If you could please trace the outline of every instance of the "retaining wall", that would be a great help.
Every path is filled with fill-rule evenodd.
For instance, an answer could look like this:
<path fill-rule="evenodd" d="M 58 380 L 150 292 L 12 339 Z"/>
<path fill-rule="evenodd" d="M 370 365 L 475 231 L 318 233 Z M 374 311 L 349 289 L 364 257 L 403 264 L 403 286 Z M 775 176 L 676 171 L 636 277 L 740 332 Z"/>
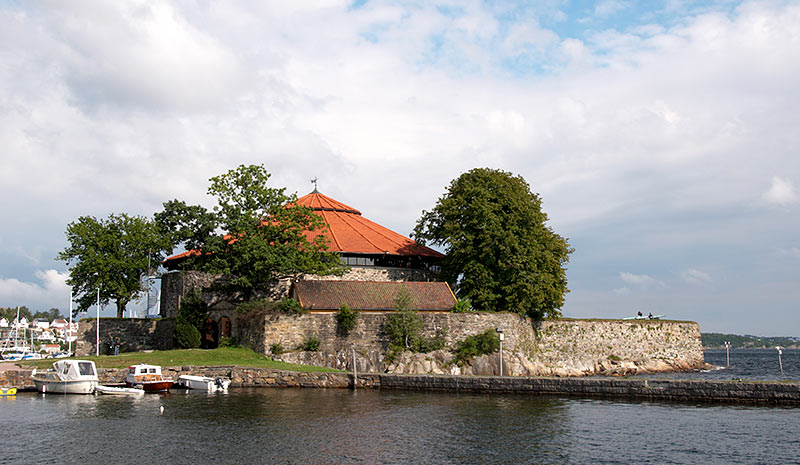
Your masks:
<path fill-rule="evenodd" d="M 296 316 L 273 314 L 246 320 L 263 331 L 265 355 L 276 344 L 291 352 L 278 355 L 283 361 L 352 370 L 354 350 L 358 372 L 380 372 L 414 374 L 500 375 L 500 353 L 478 357 L 466 365 L 454 365 L 449 363 L 453 358 L 451 351 L 456 343 L 471 335 L 498 328 L 504 331 L 503 374 L 518 376 L 554 376 L 623 375 L 675 371 L 687 371 L 705 367 L 699 329 L 695 322 L 652 320 L 575 320 L 569 319 L 547 320 L 535 324 L 529 319 L 510 313 L 421 313 L 424 324 L 421 335 L 430 339 L 442 331 L 445 335 L 445 350 L 424 354 L 404 353 L 387 362 L 388 339 L 383 330 L 389 314 L 371 314 L 361 312 L 355 329 L 346 336 L 338 335 L 335 313 L 314 313 Z M 320 350 L 315 352 L 296 351 L 298 347 L 309 337 L 318 337 L 321 342 Z"/>
<path fill-rule="evenodd" d="M 373 374 L 357 375 L 357 389 L 397 389 L 423 391 L 502 393 L 606 398 L 628 400 L 665 401 L 800 406 L 800 383 L 769 382 L 596 378 L 493 377 Z M 167 376 L 175 378 L 181 374 L 190 374 L 214 377 L 231 378 L 233 387 L 318 388 L 353 388 L 353 373 L 304 373 L 267 369 L 231 367 L 164 367 L 162 371 Z M 0 384 L 15 386 L 24 390 L 35 390 L 30 378 L 31 370 L 0 371 Z M 126 369 L 99 369 L 98 374 L 102 383 L 118 383 L 124 380 Z"/>

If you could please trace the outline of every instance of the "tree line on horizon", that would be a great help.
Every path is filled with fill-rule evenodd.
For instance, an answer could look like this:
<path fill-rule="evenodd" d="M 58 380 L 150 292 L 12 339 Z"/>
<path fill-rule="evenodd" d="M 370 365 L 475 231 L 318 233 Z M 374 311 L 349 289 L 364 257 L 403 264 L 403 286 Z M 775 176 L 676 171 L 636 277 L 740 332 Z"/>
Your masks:
<path fill-rule="evenodd" d="M 337 253 L 329 252 L 327 235 L 319 234 L 309 241 L 305 231 L 325 231 L 325 222 L 309 208 L 296 204 L 297 194 L 287 194 L 285 188 L 267 187 L 270 175 L 262 165 L 242 165 L 211 179 L 207 193 L 218 202 L 211 210 L 176 199 L 162 203 L 164 208 L 150 218 L 113 213 L 105 220 L 85 215 L 67 226 L 68 246 L 56 257 L 69 265 L 68 284 L 72 286 L 77 303 L 76 313 L 87 309 L 95 303 L 99 289 L 101 305 L 115 301 L 118 317 L 122 317 L 126 305 L 140 296 L 146 280 L 175 249 L 196 251 L 185 258 L 182 268 L 229 276 L 223 288 L 217 289 L 244 302 L 256 296 L 278 278 L 309 274 L 341 274 L 346 268 L 341 264 Z M 541 200 L 521 176 L 489 168 L 475 168 L 453 180 L 431 211 L 423 211 L 411 236 L 420 243 L 441 246 L 446 252 L 441 264 L 441 277 L 452 285 L 463 309 L 484 311 L 510 311 L 537 319 L 559 316 L 567 291 L 566 265 L 572 250 L 567 239 L 555 233 L 547 224 L 548 218 L 541 208 Z"/>
<path fill-rule="evenodd" d="M 26 306 L 16 307 L 0 308 L 0 318 L 5 318 L 10 322 L 15 320 L 17 316 L 17 312 L 19 307 L 19 314 L 20 318 L 26 318 L 29 322 L 39 318 L 47 319 L 50 322 L 59 319 L 66 318 L 61 313 L 60 309 L 56 308 L 52 308 L 47 311 L 39 311 L 33 312 Z"/>
<path fill-rule="evenodd" d="M 766 337 L 747 335 L 726 334 L 720 333 L 701 333 L 702 346 L 705 348 L 724 348 L 726 341 L 730 343 L 730 348 L 775 348 L 777 345 L 785 348 L 800 348 L 800 338 L 796 337 Z"/>

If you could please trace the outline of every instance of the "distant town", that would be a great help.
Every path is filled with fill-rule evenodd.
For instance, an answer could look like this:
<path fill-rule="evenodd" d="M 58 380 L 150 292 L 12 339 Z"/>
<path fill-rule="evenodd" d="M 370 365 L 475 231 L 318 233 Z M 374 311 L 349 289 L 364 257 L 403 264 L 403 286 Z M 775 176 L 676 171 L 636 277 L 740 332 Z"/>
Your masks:
<path fill-rule="evenodd" d="M 11 359 L 10 354 L 18 354 L 22 357 L 26 355 L 30 358 L 42 358 L 66 352 L 69 341 L 74 341 L 78 326 L 77 322 L 70 323 L 66 318 L 61 315 L 59 310 L 54 308 L 47 312 L 37 312 L 32 314 L 25 306 L 17 308 L 0 308 L 0 351 L 4 359 Z"/>

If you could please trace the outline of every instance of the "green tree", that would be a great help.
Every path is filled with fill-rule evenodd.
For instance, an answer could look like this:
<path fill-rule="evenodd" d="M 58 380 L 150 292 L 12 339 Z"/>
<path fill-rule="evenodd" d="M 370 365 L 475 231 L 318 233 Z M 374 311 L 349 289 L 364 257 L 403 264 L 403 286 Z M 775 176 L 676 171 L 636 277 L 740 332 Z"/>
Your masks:
<path fill-rule="evenodd" d="M 419 336 L 419 333 L 423 326 L 422 319 L 417 312 L 413 310 L 412 306 L 411 297 L 406 289 L 402 289 L 395 298 L 394 310 L 387 318 L 385 329 L 392 345 L 401 347 L 405 350 L 411 349 L 414 345 Z"/>
<path fill-rule="evenodd" d="M 182 268 L 228 275 L 232 279 L 227 288 L 231 295 L 239 295 L 241 300 L 249 300 L 256 291 L 265 289 L 276 279 L 307 273 L 324 275 L 338 272 L 341 268 L 338 255 L 327 251 L 327 236 L 321 234 L 309 240 L 307 232 L 324 230 L 326 226 L 323 220 L 308 208 L 296 204 L 296 195 L 286 195 L 284 188 L 272 188 L 267 186 L 270 175 L 262 165 L 240 166 L 212 179 L 207 193 L 217 198 L 218 203 L 211 212 L 199 206 L 189 206 L 177 200 L 165 203 L 163 211 L 155 215 L 162 230 L 188 250 L 198 251 L 182 263 Z"/>
<path fill-rule="evenodd" d="M 509 311 L 528 315 L 536 319 L 559 316 L 567 291 L 566 267 L 569 255 L 573 250 L 566 239 L 553 232 L 546 224 L 548 217 L 541 209 L 541 197 L 532 192 L 524 179 L 507 172 L 485 168 L 478 168 L 465 173 L 451 182 L 447 193 L 439 199 L 431 212 L 424 211 L 415 228 L 414 236 L 419 242 L 444 246 L 446 255 L 441 264 L 443 278 L 453 284 L 460 299 L 469 299 L 473 308 L 480 311 Z"/>
<path fill-rule="evenodd" d="M 64 261 L 70 266 L 67 282 L 72 288 L 78 304 L 75 313 L 88 310 L 96 301 L 96 291 L 100 288 L 100 302 L 104 305 L 114 300 L 117 310 L 117 317 L 122 317 L 126 306 L 130 302 L 139 298 L 143 289 L 143 278 L 147 276 L 149 266 L 158 266 L 172 246 L 169 237 L 161 234 L 154 222 L 144 217 L 131 216 L 124 213 L 118 215 L 112 214 L 105 220 L 89 216 L 80 217 L 77 221 L 69 224 L 66 233 L 69 244 L 63 251 L 58 254 L 57 259 Z"/>

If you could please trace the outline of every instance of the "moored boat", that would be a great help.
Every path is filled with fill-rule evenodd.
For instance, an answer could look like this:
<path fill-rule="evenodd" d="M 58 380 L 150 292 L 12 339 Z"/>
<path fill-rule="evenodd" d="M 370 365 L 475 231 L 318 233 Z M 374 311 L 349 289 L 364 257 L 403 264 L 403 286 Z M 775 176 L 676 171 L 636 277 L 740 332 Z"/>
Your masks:
<path fill-rule="evenodd" d="M 160 366 L 144 364 L 130 366 L 125 379 L 126 386 L 142 389 L 146 392 L 157 392 L 168 391 L 174 384 L 173 380 L 162 376 L 161 370 Z"/>
<path fill-rule="evenodd" d="M 94 362 L 85 360 L 60 360 L 52 364 L 53 368 L 45 371 L 32 370 L 31 378 L 39 392 L 46 393 L 73 394 L 89 394 L 94 392 L 95 388 L 99 383 L 96 368 Z"/>
<path fill-rule="evenodd" d="M 141 395 L 145 394 L 145 390 L 141 389 L 129 387 L 123 387 L 111 386 L 99 385 L 95 387 L 95 392 L 100 394 L 115 395 Z"/>
<path fill-rule="evenodd" d="M 231 383 L 231 379 L 215 378 L 191 375 L 180 375 L 178 378 L 178 384 L 186 388 L 190 389 L 212 391 L 226 391 Z"/>
<path fill-rule="evenodd" d="M 13 396 L 17 394 L 17 388 L 15 387 L 0 387 L 0 396 Z"/>

